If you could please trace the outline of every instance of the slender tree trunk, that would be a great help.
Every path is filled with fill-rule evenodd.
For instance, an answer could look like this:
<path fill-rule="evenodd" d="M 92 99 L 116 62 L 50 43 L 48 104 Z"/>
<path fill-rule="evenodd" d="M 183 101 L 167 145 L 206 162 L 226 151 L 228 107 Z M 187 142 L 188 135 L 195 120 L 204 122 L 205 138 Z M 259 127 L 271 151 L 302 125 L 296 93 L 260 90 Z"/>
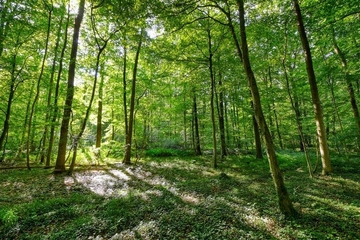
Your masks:
<path fill-rule="evenodd" d="M 33 92 L 35 85 L 36 84 L 32 84 L 28 99 L 29 99 L 27 103 L 25 116 L 24 119 L 23 129 L 21 138 L 18 150 L 16 154 L 15 159 L 20 159 L 21 153 L 23 152 L 24 148 L 24 143 L 27 131 L 28 119 L 30 110 L 30 106 Z"/>
<path fill-rule="evenodd" d="M 255 155 L 257 159 L 263 159 L 262 149 L 261 142 L 260 132 L 258 124 L 256 120 L 256 118 L 254 114 L 252 118 L 253 122 L 253 128 L 254 132 L 255 146 L 256 153 Z"/>
<path fill-rule="evenodd" d="M 195 89 L 193 89 L 193 126 L 193 138 L 195 153 L 198 156 L 202 155 L 200 143 L 199 126 L 197 105 L 197 101 Z"/>
<path fill-rule="evenodd" d="M 4 146 L 5 140 L 9 130 L 9 126 L 11 111 L 12 104 L 16 88 L 15 85 L 16 77 L 15 73 L 16 65 L 16 59 L 17 55 L 15 54 L 14 53 L 12 61 L 11 80 L 9 91 L 9 93 L 7 103 L 7 107 L 5 113 L 5 117 L 3 125 L 3 128 L 0 137 L 0 151 L 1 151 L 5 150 Z M 0 157 L 0 162 L 2 162 L 4 158 L 4 155 L 2 155 L 1 159 Z"/>
<path fill-rule="evenodd" d="M 209 59 L 208 57 L 209 65 L 209 71 L 211 83 L 210 105 L 211 115 L 212 129 L 213 149 L 213 167 L 217 169 L 217 149 L 216 128 L 216 124 L 214 104 L 215 88 L 215 78 L 213 70 L 213 61 L 212 42 L 210 29 L 207 30 L 208 43 Z"/>
<path fill-rule="evenodd" d="M 246 34 L 245 23 L 244 14 L 245 16 L 244 5 L 244 0 L 236 0 L 239 8 L 240 31 L 241 41 L 241 47 L 243 59 L 243 65 L 251 91 L 254 107 L 255 117 L 261 131 L 262 136 L 267 150 L 268 159 L 273 180 L 278 197 L 280 210 L 283 213 L 287 216 L 296 216 L 297 213 L 293 206 L 284 183 L 283 177 L 279 167 L 273 143 L 270 132 L 266 123 L 265 118 L 263 114 L 259 93 L 256 80 L 254 74 L 252 70 L 248 53 L 248 48 Z"/>
<path fill-rule="evenodd" d="M 228 103 L 225 99 L 224 97 L 224 114 L 226 134 L 226 142 L 227 146 L 231 146 L 230 133 L 230 128 L 228 108 Z M 228 155 L 228 152 L 227 153 Z"/>
<path fill-rule="evenodd" d="M 73 156 L 68 173 L 72 173 L 75 165 L 77 154 L 78 145 L 85 130 L 89 117 L 93 102 L 95 95 L 95 94 L 100 66 L 100 61 L 101 55 L 105 49 L 109 40 L 110 39 L 104 40 L 103 46 L 100 46 L 100 45 L 97 39 L 96 39 L 98 50 L 96 61 L 96 65 L 95 69 L 94 80 L 92 91 L 88 106 L 78 134 L 74 139 L 73 145 L 74 147 L 73 152 Z M 101 127 L 100 129 L 100 141 L 101 139 Z M 96 145 L 97 143 L 97 139 L 96 139 Z M 102 88 L 101 85 L 100 88 Z M 96 147 L 98 147 L 97 144 Z"/>
<path fill-rule="evenodd" d="M 97 126 L 96 143 L 96 148 L 100 148 L 101 147 L 102 133 L 102 120 L 103 98 L 103 90 L 104 76 L 105 75 L 101 74 L 101 80 L 99 86 L 99 94 L 98 107 L 97 122 Z"/>
<path fill-rule="evenodd" d="M 298 132 L 300 137 L 301 145 L 303 149 L 305 156 L 308 169 L 309 173 L 309 175 L 312 179 L 313 175 L 313 172 L 311 164 L 310 158 L 304 136 L 303 131 L 301 120 L 301 116 L 300 111 L 298 107 L 298 104 L 294 103 L 294 100 L 291 93 L 289 79 L 285 63 L 287 54 L 287 40 L 286 38 L 284 53 L 284 57 L 282 62 L 286 83 L 287 92 L 290 99 L 291 105 L 295 113 L 295 119 L 297 124 Z"/>
<path fill-rule="evenodd" d="M 131 154 L 132 138 L 133 132 L 134 118 L 135 100 L 137 71 L 138 64 L 141 46 L 142 46 L 143 36 L 143 32 L 144 30 L 142 29 L 135 57 L 135 60 L 133 72 L 132 87 L 131 91 L 130 104 L 129 119 L 128 128 L 128 132 L 126 137 L 126 141 L 124 158 L 123 163 L 127 164 L 131 164 Z"/>
<path fill-rule="evenodd" d="M 309 44 L 304 26 L 300 8 L 298 0 L 293 0 L 294 6 L 295 11 L 298 23 L 298 29 L 300 36 L 305 56 L 306 66 L 308 77 L 311 93 L 314 109 L 317 131 L 318 138 L 322 164 L 322 174 L 324 175 L 330 173 L 332 169 L 327 139 L 323 117 L 323 113 L 319 97 L 317 84 L 315 75 L 313 65 Z"/>
<path fill-rule="evenodd" d="M 356 99 L 354 88 L 349 76 L 348 67 L 347 61 L 345 55 L 341 50 L 337 43 L 335 36 L 334 29 L 332 35 L 335 54 L 336 53 L 340 59 L 344 72 L 347 85 L 347 89 L 349 94 L 350 100 L 351 105 L 353 113 L 358 130 L 357 145 L 360 146 L 360 116 L 357 104 Z"/>
<path fill-rule="evenodd" d="M 257 122 L 255 114 L 255 110 L 253 100 L 251 102 L 251 108 L 253 109 L 254 113 L 252 117 L 253 126 L 254 136 L 255 144 L 255 148 L 256 152 L 255 155 L 257 159 L 263 159 L 262 148 L 260 132 L 259 126 Z"/>
<path fill-rule="evenodd" d="M 277 115 L 277 111 L 276 110 L 274 98 L 272 98 L 271 103 L 272 105 L 272 109 L 274 116 L 275 123 L 277 135 L 279 142 L 280 148 L 283 149 L 282 137 L 281 136 L 280 130 L 279 123 Z M 271 69 L 269 65 L 268 71 L 269 77 L 270 89 L 272 89 L 272 80 Z"/>
<path fill-rule="evenodd" d="M 60 37 L 62 26 L 62 24 L 64 17 L 62 14 L 61 17 L 57 34 L 57 37 L 55 46 L 54 50 L 55 54 L 53 59 L 51 72 L 48 91 L 47 104 L 47 110 L 45 116 L 45 123 L 43 137 L 43 142 L 41 152 L 41 157 L 40 161 L 42 164 L 45 160 L 46 154 L 47 153 L 46 149 L 48 133 L 48 130 L 51 114 L 53 111 L 51 104 L 53 90 L 55 71 L 56 63 L 58 59 L 58 50 L 60 43 Z"/>
<path fill-rule="evenodd" d="M 224 159 L 227 155 L 227 146 L 226 142 L 225 125 L 225 119 L 224 100 L 223 88 L 222 77 L 220 73 L 219 75 L 219 79 L 218 83 L 219 87 L 218 99 L 217 97 L 218 102 L 217 107 L 218 105 L 218 117 L 220 134 L 221 150 L 221 159 Z"/>
<path fill-rule="evenodd" d="M 123 71 L 123 101 L 124 113 L 125 131 L 125 144 L 126 144 L 128 133 L 129 132 L 128 125 L 128 117 L 127 100 L 127 82 L 126 78 L 127 62 L 127 49 L 125 45 L 124 47 L 124 54 Z"/>
<path fill-rule="evenodd" d="M 335 138 L 336 146 L 339 155 L 340 153 L 341 155 L 340 151 L 338 138 L 336 132 L 336 121 L 338 121 L 340 127 L 340 131 L 343 135 L 344 131 L 342 121 L 339 113 L 338 104 L 336 100 L 336 98 L 334 90 L 334 82 L 332 78 L 331 73 L 328 73 L 327 76 L 327 83 L 330 89 L 331 98 L 334 110 L 333 113 L 333 130 Z M 347 142 L 346 140 L 344 141 L 342 141 L 341 144 L 345 152 L 346 157 L 348 157 L 348 153 Z M 327 62 L 325 57 L 323 57 L 323 59 L 326 66 L 327 64 Z M 322 54 L 323 56 L 325 55 L 323 54 Z"/>
<path fill-rule="evenodd" d="M 63 64 L 65 52 L 67 45 L 68 33 L 68 29 L 70 18 L 70 12 L 68 12 L 66 23 L 64 31 L 64 41 L 59 60 L 59 66 L 55 88 L 53 107 L 52 106 L 53 109 L 51 121 L 51 126 L 50 130 L 49 139 L 48 150 L 46 156 L 46 161 L 45 166 L 46 168 L 50 167 L 50 165 L 52 153 L 54 141 L 55 129 L 56 128 L 59 109 L 58 102 L 59 93 L 61 76 L 63 68 Z"/>
<path fill-rule="evenodd" d="M 183 116 L 184 134 L 184 149 L 188 148 L 187 147 L 187 110 L 185 109 L 186 103 L 186 96 L 184 93 L 183 101 L 184 107 Z"/>
<path fill-rule="evenodd" d="M 76 65 L 76 60 L 78 47 L 78 43 L 81 23 L 82 21 L 85 9 L 85 0 L 80 0 L 78 14 L 75 21 L 74 31 L 72 45 L 70 60 L 69 69 L 67 88 L 67 93 L 65 101 L 63 117 L 61 126 L 59 142 L 58 153 L 55 168 L 55 172 L 65 172 L 65 164 L 66 150 L 68 138 L 68 131 L 70 118 L 72 110 L 72 105 L 74 93 L 74 85 Z"/>
<path fill-rule="evenodd" d="M 40 73 L 37 81 L 36 92 L 34 100 L 31 107 L 30 112 L 28 126 L 28 130 L 27 149 L 26 147 L 27 155 L 27 168 L 30 169 L 30 142 L 31 138 L 30 138 L 33 122 L 33 117 L 35 113 L 35 107 L 37 103 L 40 93 L 40 85 L 44 71 L 46 58 L 47 58 L 48 49 L 50 32 L 51 28 L 51 22 L 52 18 L 53 6 L 51 6 L 48 11 L 48 16 L 47 35 L 45 41 L 45 50 L 44 55 L 42 61 Z"/>

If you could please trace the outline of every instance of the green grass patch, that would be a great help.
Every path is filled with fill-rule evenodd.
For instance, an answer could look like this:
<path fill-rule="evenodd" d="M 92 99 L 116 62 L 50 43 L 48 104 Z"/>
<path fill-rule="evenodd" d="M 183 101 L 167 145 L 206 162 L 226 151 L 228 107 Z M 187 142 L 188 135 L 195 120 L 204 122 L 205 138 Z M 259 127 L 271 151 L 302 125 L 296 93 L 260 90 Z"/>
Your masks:
<path fill-rule="evenodd" d="M 28 170 L 4 170 L 0 172 L 0 239 L 89 239 L 94 238 L 113 239 L 356 239 L 360 234 L 360 201 L 358 195 L 360 188 L 360 161 L 357 157 L 345 158 L 333 154 L 332 159 L 334 173 L 329 176 L 322 176 L 317 173 L 313 179 L 309 179 L 304 154 L 297 152 L 282 151 L 278 153 L 278 159 L 283 172 L 287 188 L 295 207 L 302 217 L 287 221 L 278 210 L 277 199 L 266 159 L 256 159 L 252 156 L 230 156 L 219 162 L 219 168 L 213 170 L 211 156 L 198 157 L 173 155 L 142 158 L 134 165 L 129 166 L 117 164 L 103 170 L 76 170 L 72 176 L 52 174 L 51 170 L 38 169 Z M 312 156 L 312 163 L 316 162 L 316 156 Z"/>

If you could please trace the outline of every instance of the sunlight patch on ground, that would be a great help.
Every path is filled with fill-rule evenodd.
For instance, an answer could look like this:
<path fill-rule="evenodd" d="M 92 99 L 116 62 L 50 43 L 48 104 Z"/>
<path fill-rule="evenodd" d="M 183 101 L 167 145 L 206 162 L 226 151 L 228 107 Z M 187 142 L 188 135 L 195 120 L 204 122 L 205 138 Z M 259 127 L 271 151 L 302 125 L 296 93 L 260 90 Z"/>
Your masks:
<path fill-rule="evenodd" d="M 273 228 L 277 225 L 276 224 L 275 220 L 265 215 L 261 215 L 258 211 L 255 204 L 253 203 L 246 202 L 241 199 L 237 197 L 230 198 L 230 200 L 226 199 L 222 197 L 218 197 L 212 200 L 216 203 L 220 202 L 228 206 L 232 209 L 234 209 L 236 214 L 239 214 L 239 216 L 233 216 L 239 219 L 241 219 L 248 225 L 258 229 L 266 229 L 266 231 L 271 232 L 272 228 Z"/>
<path fill-rule="evenodd" d="M 129 178 L 126 174 L 119 170 L 111 169 L 113 170 L 110 170 L 108 171 L 119 179 L 127 181 L 130 180 L 130 176 Z"/>
<path fill-rule="evenodd" d="M 173 162 L 163 162 L 160 164 L 155 162 L 151 162 L 147 165 L 160 169 L 169 169 L 180 168 L 184 170 L 194 171 L 197 170 L 203 170 L 208 169 L 208 167 L 195 164 L 189 162 L 185 162 L 180 160 L 176 161 L 175 158 Z"/>
<path fill-rule="evenodd" d="M 358 212 L 359 214 L 358 216 L 354 216 L 354 217 L 358 217 L 360 218 L 360 207 L 350 204 L 346 204 L 342 202 L 338 201 L 331 201 L 331 200 L 320 197 L 314 196 L 315 195 L 304 194 L 304 196 L 314 200 L 313 206 L 314 208 L 317 204 L 317 202 L 319 202 L 323 204 L 326 204 L 339 211 L 347 211 Z"/>
<path fill-rule="evenodd" d="M 179 190 L 175 185 L 164 178 L 165 177 L 159 176 L 152 176 L 152 173 L 143 170 L 139 167 L 135 168 L 129 168 L 125 169 L 128 173 L 145 182 L 153 186 L 160 186 L 164 188 L 170 192 L 174 195 L 180 198 L 185 202 L 191 203 L 194 204 L 198 204 L 200 201 L 198 197 L 193 194 L 184 192 L 179 192 Z"/>
<path fill-rule="evenodd" d="M 68 176 L 64 178 L 64 183 L 68 189 L 72 187 L 75 183 L 79 183 L 94 193 L 102 196 L 106 196 L 117 195 L 122 196 L 127 194 L 127 191 L 123 192 L 124 191 L 115 191 L 118 189 L 125 190 L 128 188 L 126 182 L 131 179 L 125 174 L 118 170 L 112 170 L 109 172 L 115 176 L 110 175 L 104 171 L 94 172 L 90 171 L 82 172 L 75 173 L 73 177 Z"/>
<path fill-rule="evenodd" d="M 139 224 L 132 229 L 128 229 L 116 234 L 109 239 L 112 240 L 123 240 L 138 239 L 140 234 L 141 238 L 142 239 L 149 239 L 149 236 L 148 236 L 150 232 L 156 232 L 158 228 L 156 223 L 155 221 L 143 222 L 141 221 Z M 99 238 L 99 240 L 101 239 L 103 238 Z"/>

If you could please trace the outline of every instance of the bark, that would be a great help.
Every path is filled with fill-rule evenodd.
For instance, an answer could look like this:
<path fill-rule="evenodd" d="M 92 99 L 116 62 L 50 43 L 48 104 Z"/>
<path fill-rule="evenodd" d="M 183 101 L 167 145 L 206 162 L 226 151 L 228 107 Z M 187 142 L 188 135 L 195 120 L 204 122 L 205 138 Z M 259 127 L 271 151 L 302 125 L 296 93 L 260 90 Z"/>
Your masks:
<path fill-rule="evenodd" d="M 74 82 L 75 78 L 76 62 L 79 36 L 81 23 L 82 21 L 85 9 L 85 0 L 80 0 L 78 13 L 75 22 L 70 59 L 68 78 L 67 87 L 67 92 L 65 102 L 62 122 L 60 132 L 59 144 L 58 149 L 58 153 L 55 168 L 55 173 L 60 173 L 65 171 L 65 164 L 66 150 L 68 138 L 69 125 L 72 109 L 72 105 L 74 93 Z"/>
<path fill-rule="evenodd" d="M 198 113 L 197 106 L 197 100 L 195 90 L 193 90 L 193 126 L 194 124 L 193 131 L 193 138 L 195 154 L 198 156 L 202 155 L 201 147 L 200 144 L 199 125 L 198 116 L 197 111 Z"/>
<path fill-rule="evenodd" d="M 105 76 L 101 75 L 101 81 L 99 85 L 99 95 L 98 106 L 97 123 L 96 140 L 96 148 L 100 148 L 101 147 L 102 133 L 102 120 L 103 98 L 103 85 L 104 77 Z"/>
<path fill-rule="evenodd" d="M 16 154 L 15 159 L 20 159 L 21 154 L 24 149 L 24 143 L 27 131 L 28 119 L 29 114 L 30 110 L 30 105 L 34 88 L 35 86 L 35 84 L 32 84 L 28 99 L 29 99 L 27 103 L 26 110 L 23 127 L 22 135 L 19 146 L 18 150 Z"/>
<path fill-rule="evenodd" d="M 254 114 L 252 118 L 253 122 L 253 128 L 254 132 L 255 146 L 256 153 L 255 155 L 257 159 L 263 159 L 262 149 L 261 142 L 260 132 L 258 124 L 256 120 L 256 118 Z"/>
<path fill-rule="evenodd" d="M 131 154 L 132 138 L 134 122 L 134 118 L 135 100 L 137 71 L 138 64 L 141 46 L 142 46 L 143 36 L 143 31 L 145 30 L 141 30 L 141 33 L 136 53 L 135 58 L 133 73 L 132 86 L 130 100 L 129 123 L 128 121 L 128 132 L 126 137 L 126 141 L 124 158 L 123 163 L 127 164 L 131 164 Z"/>
<path fill-rule="evenodd" d="M 188 110 L 184 109 L 183 114 L 183 121 L 184 131 L 183 129 L 184 133 L 184 149 L 188 148 L 187 147 L 187 111 Z M 186 104 L 186 96 L 184 93 L 183 101 L 184 107 Z"/>
<path fill-rule="evenodd" d="M 215 87 L 215 78 L 213 70 L 213 58 L 212 45 L 211 32 L 209 28 L 207 31 L 208 43 L 209 59 L 208 57 L 209 65 L 209 72 L 211 84 L 210 103 L 211 117 L 212 129 L 213 149 L 213 167 L 217 169 L 217 150 L 216 129 L 215 109 L 214 105 Z"/>
<path fill-rule="evenodd" d="M 98 51 L 96 59 L 94 78 L 94 81 L 92 89 L 91 95 L 88 106 L 87 107 L 84 118 L 81 125 L 80 130 L 76 137 L 74 138 L 73 145 L 73 155 L 69 170 L 68 172 L 70 173 L 73 171 L 75 164 L 77 155 L 77 151 L 79 143 L 85 130 L 89 117 L 92 106 L 94 100 L 96 88 L 97 86 L 98 76 L 100 68 L 100 59 L 102 54 L 105 49 L 110 38 L 103 40 L 103 45 L 101 46 L 96 36 L 95 35 L 95 40 L 97 45 Z M 98 136 L 97 134 L 96 141 L 96 147 L 100 147 L 101 146 L 97 146 L 98 142 Z M 100 91 L 99 95 L 102 96 L 102 86 L 100 86 Z M 101 126 L 100 128 L 100 142 L 101 140 Z M 99 110 L 101 114 L 102 109 L 99 109 Z M 100 126 L 101 124 L 101 117 L 100 119 Z M 103 76 L 101 80 L 102 82 L 103 80 Z M 97 131 L 99 131 L 99 128 L 97 128 Z M 100 156 L 96 156 L 97 159 Z M 99 102 L 101 103 L 101 98 Z M 93 24 L 93 28 L 94 30 L 94 26 Z M 99 122 L 99 117 L 98 120 Z"/>
<path fill-rule="evenodd" d="M 55 54 L 53 59 L 51 72 L 48 91 L 47 104 L 47 109 L 45 119 L 45 123 L 43 137 L 43 141 L 41 153 L 41 157 L 40 161 L 42 164 L 45 160 L 46 154 L 47 153 L 46 148 L 47 143 L 48 131 L 52 109 L 51 103 L 53 90 L 56 63 L 58 59 L 58 50 L 60 43 L 60 37 L 63 19 L 64 19 L 63 15 L 62 15 L 60 20 L 55 47 L 54 50 Z"/>
<path fill-rule="evenodd" d="M 40 85 L 44 71 L 46 58 L 47 58 L 48 49 L 50 32 L 51 28 L 51 23 L 53 10 L 53 6 L 50 6 L 48 12 L 47 35 L 45 41 L 45 49 L 42 61 L 40 73 L 37 81 L 35 97 L 31 107 L 30 112 L 28 124 L 27 145 L 26 144 L 27 165 L 29 170 L 30 168 L 30 143 L 31 137 L 30 137 L 32 129 L 33 121 L 33 117 L 35 113 L 35 107 L 37 103 L 40 93 Z"/>
<path fill-rule="evenodd" d="M 304 26 L 300 8 L 298 0 L 293 0 L 294 7 L 297 19 L 298 25 L 298 29 L 300 36 L 304 52 L 307 72 L 311 93 L 315 116 L 316 125 L 319 144 L 319 148 L 321 157 L 322 165 L 322 174 L 325 175 L 331 172 L 332 170 L 328 145 L 324 122 L 323 117 L 323 111 L 322 109 L 318 91 L 315 74 L 313 66 L 312 58 L 309 44 Z"/>
<path fill-rule="evenodd" d="M 16 84 L 16 77 L 15 73 L 16 65 L 16 59 L 17 55 L 15 54 L 14 53 L 12 61 L 11 80 L 9 91 L 9 93 L 7 103 L 7 107 L 5 113 L 5 118 L 4 120 L 2 132 L 0 136 L 0 150 L 5 150 L 4 147 L 5 140 L 9 130 L 9 126 L 11 111 L 11 109 L 13 101 L 16 88 L 15 86 Z M 2 162 L 4 157 L 3 155 L 0 159 L 0 162 Z"/>
<path fill-rule="evenodd" d="M 64 41 L 59 60 L 59 66 L 55 88 L 53 107 L 53 109 L 51 121 L 51 126 L 50 130 L 49 139 L 48 150 L 47 150 L 45 166 L 48 167 L 50 166 L 51 159 L 54 141 L 55 129 L 57 122 L 59 108 L 58 104 L 58 100 L 60 85 L 61 76 L 63 68 L 63 63 L 65 52 L 67 46 L 68 34 L 68 29 L 70 17 L 70 12 L 68 12 L 67 20 L 66 23 L 64 31 Z"/>
<path fill-rule="evenodd" d="M 286 45 L 285 43 L 285 48 L 283 61 L 282 62 L 286 83 L 287 92 L 290 99 L 291 105 L 293 109 L 295 114 L 295 118 L 299 135 L 300 137 L 301 145 L 304 152 L 308 169 L 309 173 L 309 175 L 312 179 L 313 175 L 313 171 L 311 165 L 310 158 L 304 136 L 303 131 L 301 120 L 301 116 L 298 104 L 296 104 L 293 97 L 292 96 L 290 88 L 290 83 L 285 63 L 286 59 Z"/>
<path fill-rule="evenodd" d="M 277 115 L 276 107 L 275 106 L 275 101 L 273 97 L 272 99 L 272 108 L 274 116 L 275 123 L 277 134 L 277 135 L 279 142 L 280 148 L 283 149 L 283 144 L 281 135 L 280 130 L 279 123 Z M 272 78 L 270 66 L 268 70 L 269 75 L 270 89 L 272 89 Z"/>
<path fill-rule="evenodd" d="M 127 103 L 126 88 L 127 84 L 126 77 L 127 59 L 127 49 L 125 45 L 124 47 L 124 54 L 123 71 L 123 101 L 124 113 L 125 131 L 125 144 L 128 134 L 128 114 Z"/>
<path fill-rule="evenodd" d="M 259 126 L 256 119 L 255 113 L 253 114 L 252 118 L 253 126 L 254 135 L 255 145 L 255 151 L 256 149 L 255 155 L 257 159 L 263 159 L 262 148 L 260 132 Z M 251 107 L 253 110 L 255 112 L 255 110 L 253 100 L 251 102 Z"/>
<path fill-rule="evenodd" d="M 219 75 L 219 79 L 218 83 L 219 87 L 217 100 L 218 104 L 217 104 L 219 127 L 220 133 L 221 153 L 221 159 L 224 159 L 227 155 L 226 139 L 225 128 L 225 118 L 224 101 L 223 86 L 222 81 L 222 77 L 220 73 Z"/>
<path fill-rule="evenodd" d="M 355 120 L 358 130 L 358 136 L 357 141 L 358 147 L 360 144 L 360 116 L 357 104 L 356 99 L 354 88 L 352 83 L 350 79 L 350 76 L 348 70 L 348 66 L 345 54 L 343 53 L 338 44 L 336 40 L 334 31 L 333 29 L 332 41 L 333 39 L 334 50 L 340 59 L 343 70 L 344 70 L 345 78 L 347 85 L 347 89 L 349 94 L 350 100 L 350 102 Z"/>
<path fill-rule="evenodd" d="M 250 64 L 246 34 L 245 23 L 244 14 L 245 16 L 244 7 L 244 0 L 236 0 L 239 8 L 240 31 L 241 41 L 241 47 L 243 59 L 243 65 L 251 91 L 254 107 L 255 117 L 260 129 L 264 142 L 266 146 L 268 159 L 273 180 L 278 197 L 280 210 L 283 213 L 287 216 L 296 216 L 297 213 L 293 206 L 284 183 L 283 177 L 279 167 L 271 135 L 264 117 L 262 108 L 258 89 L 256 80 Z"/>

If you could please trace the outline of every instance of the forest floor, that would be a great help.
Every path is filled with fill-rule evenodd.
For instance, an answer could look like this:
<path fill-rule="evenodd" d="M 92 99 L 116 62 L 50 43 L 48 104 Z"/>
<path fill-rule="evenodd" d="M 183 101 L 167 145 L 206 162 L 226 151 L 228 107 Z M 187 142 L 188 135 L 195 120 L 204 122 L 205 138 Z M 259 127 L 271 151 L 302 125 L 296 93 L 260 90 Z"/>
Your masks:
<path fill-rule="evenodd" d="M 30 171 L 23 169 L 0 170 L 0 239 L 169 239 L 359 239 L 360 233 L 360 157 L 354 157 L 347 159 L 336 156 L 332 158 L 334 173 L 329 176 L 317 176 L 309 179 L 303 153 L 279 152 L 279 160 L 289 194 L 300 217 L 296 219 L 287 219 L 279 212 L 276 195 L 266 160 L 257 160 L 250 156 L 232 156 L 221 162 L 218 169 L 211 168 L 211 156 L 199 157 L 184 157 L 144 158 L 129 166 L 114 161 L 102 167 L 80 167 L 70 176 L 66 174 L 53 174 L 51 169 L 34 168 Z"/>

